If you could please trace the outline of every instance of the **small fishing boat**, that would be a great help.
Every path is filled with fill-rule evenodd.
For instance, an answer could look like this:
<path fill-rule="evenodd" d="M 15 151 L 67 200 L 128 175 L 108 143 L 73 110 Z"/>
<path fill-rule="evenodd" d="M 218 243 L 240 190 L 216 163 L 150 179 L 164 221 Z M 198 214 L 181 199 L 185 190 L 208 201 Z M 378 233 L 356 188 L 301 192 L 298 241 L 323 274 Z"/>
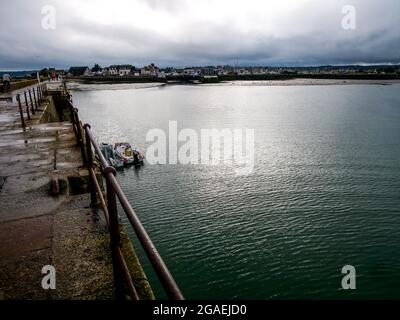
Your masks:
<path fill-rule="evenodd" d="M 108 164 L 116 169 L 120 169 L 123 168 L 124 164 L 124 162 L 120 159 L 117 156 L 114 148 L 112 144 L 102 143 L 101 142 L 100 149 L 103 155 L 108 162 Z"/>
<path fill-rule="evenodd" d="M 115 152 L 118 158 L 122 160 L 124 164 L 129 165 L 129 164 L 133 164 L 135 159 L 134 158 L 133 150 L 130 144 L 125 142 L 120 142 L 122 143 L 116 143 L 115 146 Z"/>
<path fill-rule="evenodd" d="M 137 151 L 138 158 L 139 162 L 140 165 L 144 165 L 144 158 L 145 158 L 143 154 L 139 151 Z"/>
<path fill-rule="evenodd" d="M 110 161 L 110 165 L 116 169 L 119 170 L 117 169 L 122 169 L 124 165 L 123 161 L 122 161 L 119 159 L 110 158 L 109 161 Z"/>
<path fill-rule="evenodd" d="M 115 143 L 115 152 L 118 158 L 122 160 L 125 165 L 132 165 L 139 166 L 144 164 L 144 155 L 135 148 L 132 147 L 129 143 L 125 142 Z"/>

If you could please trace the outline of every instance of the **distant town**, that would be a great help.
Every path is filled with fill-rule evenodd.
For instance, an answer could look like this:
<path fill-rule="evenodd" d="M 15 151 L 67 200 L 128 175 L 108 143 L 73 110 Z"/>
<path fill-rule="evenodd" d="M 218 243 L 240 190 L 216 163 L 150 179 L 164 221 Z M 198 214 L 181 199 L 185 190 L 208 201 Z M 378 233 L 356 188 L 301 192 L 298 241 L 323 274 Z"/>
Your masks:
<path fill-rule="evenodd" d="M 119 76 L 150 77 L 185 76 L 204 76 L 209 77 L 225 75 L 301 75 L 324 74 L 354 74 L 358 73 L 373 74 L 385 74 L 396 73 L 400 74 L 400 66 L 329 66 L 307 67 L 266 67 L 262 66 L 240 67 L 228 65 L 209 66 L 178 68 L 171 67 L 161 68 L 152 63 L 146 66 L 139 68 L 129 64 L 115 65 L 111 65 L 106 67 L 102 67 L 97 64 L 90 68 L 88 66 L 72 67 L 66 72 L 67 76 L 73 77 L 80 76 Z"/>
<path fill-rule="evenodd" d="M 227 80 L 266 80 L 300 78 L 321 78 L 344 79 L 400 79 L 400 65 L 363 65 L 329 66 L 289 67 L 253 66 L 233 66 L 229 65 L 207 66 L 196 66 L 181 68 L 170 67 L 162 68 L 152 63 L 142 67 L 137 67 L 130 64 L 122 64 L 106 66 L 101 66 L 95 63 L 92 67 L 86 66 L 73 66 L 68 69 L 44 68 L 41 70 L 30 71 L 10 72 L 14 77 L 36 77 L 38 71 L 42 78 L 49 78 L 62 76 L 71 79 L 79 79 L 89 81 L 102 81 L 117 82 L 121 81 L 134 82 L 145 82 L 156 81 L 161 82 L 174 80 L 181 81 L 217 82 Z"/>

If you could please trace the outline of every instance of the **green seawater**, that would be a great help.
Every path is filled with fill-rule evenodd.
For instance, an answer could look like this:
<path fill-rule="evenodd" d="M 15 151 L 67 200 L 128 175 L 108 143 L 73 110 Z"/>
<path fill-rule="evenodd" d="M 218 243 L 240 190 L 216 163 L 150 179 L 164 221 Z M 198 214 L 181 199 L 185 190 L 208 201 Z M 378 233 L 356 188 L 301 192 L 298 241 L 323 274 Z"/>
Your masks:
<path fill-rule="evenodd" d="M 129 141 L 144 152 L 152 142 L 146 142 L 146 134 L 150 129 L 159 128 L 168 132 L 168 120 L 177 120 L 178 130 L 189 128 L 196 130 L 214 128 L 249 128 L 255 131 L 255 161 L 252 175 L 237 176 L 231 165 L 146 165 L 139 170 L 128 168 L 118 173 L 118 180 L 186 297 L 192 299 L 238 299 L 305 299 L 400 298 L 400 85 L 286 86 L 263 86 L 252 83 L 190 86 L 127 85 L 72 85 L 74 105 L 79 108 L 82 121 L 90 123 L 99 142 Z M 131 230 L 131 235 L 158 298 L 166 297 Z M 356 269 L 356 290 L 341 290 L 342 270 L 343 265 L 353 265 Z"/>

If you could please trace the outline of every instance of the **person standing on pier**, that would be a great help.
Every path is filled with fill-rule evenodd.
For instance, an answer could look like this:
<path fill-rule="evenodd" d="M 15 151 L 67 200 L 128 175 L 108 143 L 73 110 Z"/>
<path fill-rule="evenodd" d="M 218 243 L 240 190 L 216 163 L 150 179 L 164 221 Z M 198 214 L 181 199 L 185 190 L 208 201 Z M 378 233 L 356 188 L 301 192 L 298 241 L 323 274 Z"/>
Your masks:
<path fill-rule="evenodd" d="M 11 89 L 11 85 L 12 77 L 8 74 L 3 74 L 3 91 L 6 92 L 10 90 Z"/>

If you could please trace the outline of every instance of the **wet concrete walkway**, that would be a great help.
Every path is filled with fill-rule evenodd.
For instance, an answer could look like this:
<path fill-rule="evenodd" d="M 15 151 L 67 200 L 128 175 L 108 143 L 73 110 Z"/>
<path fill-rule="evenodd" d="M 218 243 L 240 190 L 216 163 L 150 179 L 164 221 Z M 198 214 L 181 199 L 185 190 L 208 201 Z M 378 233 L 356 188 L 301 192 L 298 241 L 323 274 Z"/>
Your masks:
<path fill-rule="evenodd" d="M 50 183 L 53 177 L 66 181 L 70 179 L 87 175 L 86 168 L 82 167 L 80 151 L 76 145 L 72 124 L 65 122 L 59 122 L 40 124 L 39 119 L 46 105 L 42 105 L 39 110 L 27 124 L 26 132 L 22 130 L 17 104 L 14 97 L 11 101 L 0 101 L 0 299 L 110 299 L 114 298 L 112 275 L 112 267 L 109 249 L 109 237 L 103 221 L 93 213 L 89 206 L 90 200 L 88 194 L 75 195 L 67 186 L 60 185 L 60 195 L 50 195 Z M 43 276 L 42 268 L 48 264 L 56 268 L 56 290 L 44 290 L 41 285 Z"/>

